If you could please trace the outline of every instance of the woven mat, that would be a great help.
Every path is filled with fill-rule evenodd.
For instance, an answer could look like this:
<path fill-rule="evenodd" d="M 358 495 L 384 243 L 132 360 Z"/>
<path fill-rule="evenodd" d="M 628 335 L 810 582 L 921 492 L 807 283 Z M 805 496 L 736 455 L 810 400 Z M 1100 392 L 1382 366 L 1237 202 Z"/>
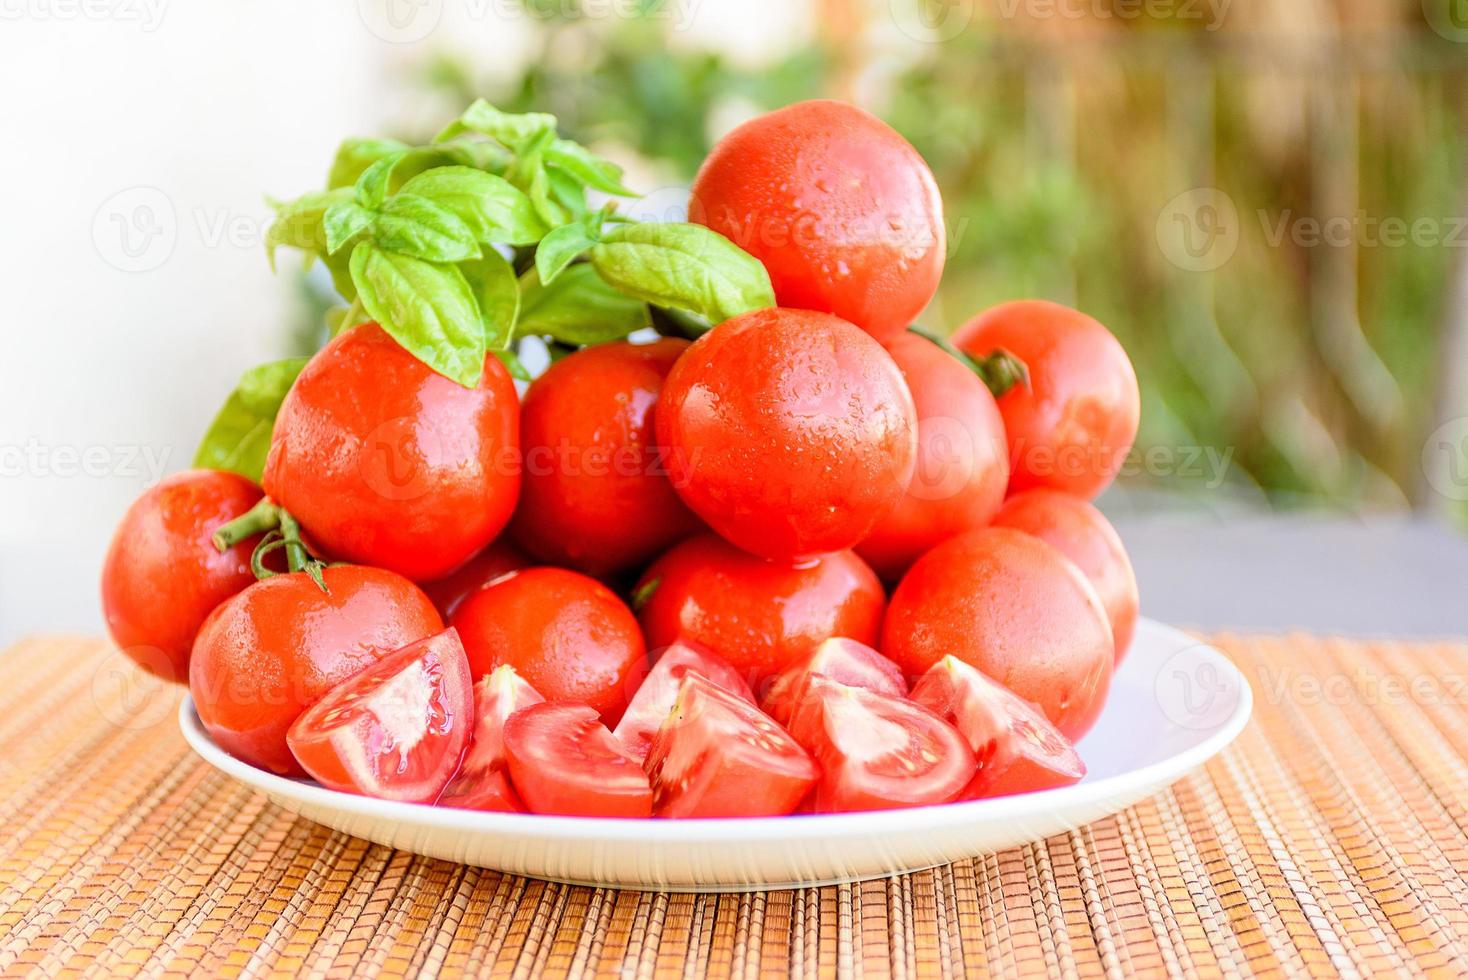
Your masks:
<path fill-rule="evenodd" d="M 1361 644 L 1301 636 L 1268 639 L 1224 636 L 1215 641 L 1249 673 L 1257 697 L 1255 719 L 1233 749 L 1166 792 L 1115 817 L 1039 844 L 923 873 L 851 886 L 743 895 L 651 894 L 562 886 L 421 858 L 341 835 L 287 814 L 196 761 L 174 729 L 175 691 L 146 679 L 95 639 L 42 638 L 24 642 L 0 657 L 0 973 L 343 973 L 614 974 L 642 977 L 764 974 L 910 976 L 1040 973 L 1071 976 L 1263 972 L 1372 974 L 1421 969 L 1468 973 L 1468 645 Z"/>

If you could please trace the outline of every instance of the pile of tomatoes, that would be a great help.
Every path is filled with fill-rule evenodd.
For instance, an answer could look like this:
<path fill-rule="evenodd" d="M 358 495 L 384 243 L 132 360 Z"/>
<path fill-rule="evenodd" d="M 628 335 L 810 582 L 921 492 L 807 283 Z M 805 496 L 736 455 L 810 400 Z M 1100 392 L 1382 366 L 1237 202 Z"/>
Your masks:
<path fill-rule="evenodd" d="M 945 246 L 940 196 L 930 170 L 909 144 L 877 119 L 843 103 L 810 101 L 748 121 L 717 145 L 694 182 L 689 215 L 762 262 L 779 305 L 734 315 L 696 336 L 603 342 L 560 356 L 520 394 L 501 360 L 490 355 L 474 388 L 438 374 L 372 321 L 343 329 L 303 367 L 279 406 L 260 482 L 215 468 L 181 472 L 146 491 L 123 518 L 104 565 L 103 601 L 112 637 L 154 674 L 189 685 L 201 722 L 221 747 L 254 766 L 372 797 L 474 809 L 596 816 L 734 817 L 906 807 L 1036 790 L 1076 782 L 1086 771 L 1072 744 L 1095 723 L 1137 617 L 1136 581 L 1116 533 L 1089 501 L 1113 480 L 1137 433 L 1138 383 L 1121 345 L 1092 317 L 1046 301 L 1009 302 L 978 314 L 944 342 L 908 329 L 938 287 Z"/>

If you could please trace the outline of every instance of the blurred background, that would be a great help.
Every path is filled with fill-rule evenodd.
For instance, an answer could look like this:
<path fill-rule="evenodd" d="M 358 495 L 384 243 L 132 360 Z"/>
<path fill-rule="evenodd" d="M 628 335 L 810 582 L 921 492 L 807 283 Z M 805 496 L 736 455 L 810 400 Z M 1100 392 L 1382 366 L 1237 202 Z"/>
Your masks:
<path fill-rule="evenodd" d="M 1468 142 L 1468 4 L 1460 0 L 342 0 L 308 5 L 270 0 L 183 6 L 170 0 L 6 0 L 0 7 L 0 265 L 6 285 L 0 363 L 0 643 L 32 629 L 99 629 L 94 582 L 112 525 L 139 489 L 190 462 L 196 441 L 242 369 L 314 346 L 330 288 L 287 258 L 273 276 L 263 256 L 268 194 L 285 199 L 318 186 L 342 136 L 380 134 L 423 141 L 478 95 L 506 109 L 553 111 L 567 133 L 626 166 L 644 210 L 675 212 L 704 153 L 731 126 L 766 109 L 818 95 L 851 99 L 885 118 L 929 159 L 944 195 L 951 244 L 943 287 L 922 320 L 943 332 L 1000 299 L 1037 295 L 1076 305 L 1112 328 L 1135 360 L 1143 391 L 1142 434 L 1119 483 L 1101 500 L 1135 552 L 1146 612 L 1190 624 L 1468 633 L 1468 614 L 1433 590 L 1461 588 L 1468 509 Z M 1399 589 L 1357 599 L 1363 575 Z"/>

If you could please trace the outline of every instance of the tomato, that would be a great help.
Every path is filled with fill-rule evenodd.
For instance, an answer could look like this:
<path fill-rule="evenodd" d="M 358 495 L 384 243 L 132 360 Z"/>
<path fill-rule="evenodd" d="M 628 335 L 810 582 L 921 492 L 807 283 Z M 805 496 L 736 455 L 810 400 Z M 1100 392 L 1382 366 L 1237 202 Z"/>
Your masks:
<path fill-rule="evenodd" d="M 510 529 L 521 546 L 543 562 L 571 567 L 600 578 L 644 563 L 699 527 L 698 519 L 682 504 L 666 476 L 664 454 L 657 445 L 654 410 L 665 377 L 689 342 L 666 338 L 650 344 L 609 343 L 582 349 L 553 364 L 526 391 L 521 418 L 521 436 L 524 455 L 524 493 Z"/>
<path fill-rule="evenodd" d="M 488 355 L 478 388 L 467 389 L 433 371 L 370 322 L 340 333 L 309 361 L 283 402 L 276 421 L 263 479 L 265 492 L 298 519 L 308 536 L 334 557 L 392 570 L 418 582 L 446 576 L 492 541 L 509 520 L 520 488 L 518 405 L 512 380 L 497 358 Z"/>
<path fill-rule="evenodd" d="M 717 326 L 693 344 L 670 372 L 657 407 L 658 436 L 668 448 L 670 476 L 681 498 L 719 534 L 745 550 L 771 560 L 786 561 L 846 549 L 858 543 L 896 505 L 911 480 L 917 448 L 917 420 L 912 398 L 893 359 L 872 338 L 836 316 L 797 310 L 763 309 L 737 316 Z"/>
<path fill-rule="evenodd" d="M 847 103 L 821 100 L 798 103 L 756 118 L 733 130 L 714 147 L 694 179 L 689 218 L 718 231 L 762 261 L 769 273 L 781 306 L 829 312 L 847 319 L 884 341 L 905 329 L 934 296 L 943 269 L 946 247 L 941 196 L 931 170 L 912 146 L 881 120 Z"/>
<path fill-rule="evenodd" d="M 112 640 L 138 664 L 161 678 L 187 683 L 190 652 L 200 626 L 215 607 L 255 582 L 249 563 L 257 538 L 242 542 L 221 553 L 211 544 L 211 535 L 221 525 L 249 510 L 261 497 L 261 490 L 246 478 L 224 471 L 195 470 L 168 476 L 136 498 L 119 523 L 104 560 L 101 587 L 104 614 Z"/>
<path fill-rule="evenodd" d="M 698 673 L 690 673 L 684 678 L 669 718 L 658 731 L 645 765 L 653 786 L 655 815 L 665 817 L 741 817 L 778 816 L 792 813 L 821 775 L 812 757 L 777 724 L 748 701 L 713 684 Z"/>
<path fill-rule="evenodd" d="M 285 734 L 301 713 L 342 682 L 389 653 L 443 629 L 443 622 L 427 597 L 411 582 L 389 571 L 359 566 L 328 566 L 322 573 L 329 592 L 323 592 L 305 572 L 281 574 L 259 581 L 224 602 L 208 617 L 196 637 L 190 661 L 190 688 L 200 721 L 219 746 L 245 762 L 279 773 L 298 774 L 303 771 L 288 748 Z"/>
<path fill-rule="evenodd" d="M 584 702 L 596 709 L 609 724 L 620 718 L 637 683 L 647 671 L 646 650 L 635 616 L 609 588 L 582 574 L 558 568 L 538 567 L 510 573 L 467 597 L 450 619 L 463 638 L 474 678 L 481 678 L 497 667 L 508 663 L 547 700 Z"/>
<path fill-rule="evenodd" d="M 978 771 L 964 795 L 968 798 L 1008 795 L 1074 784 L 1084 776 L 1087 769 L 1071 744 L 1037 709 L 963 661 L 948 655 L 935 664 L 916 684 L 910 697 L 954 726 L 961 733 L 979 761 Z"/>
<path fill-rule="evenodd" d="M 613 733 L 632 755 L 640 760 L 646 759 L 654 737 L 672 710 L 685 675 L 696 674 L 728 692 L 753 704 L 754 696 L 745 680 L 729 663 L 709 650 L 696 644 L 678 640 L 661 652 L 649 672 L 639 685 L 620 721 Z"/>
<path fill-rule="evenodd" d="M 1132 566 L 1119 535 L 1098 509 L 1081 499 L 1057 491 L 1037 489 L 1017 494 L 1006 501 L 993 522 L 997 526 L 1010 527 L 1035 536 L 1050 544 L 1073 562 L 1090 581 L 1103 605 L 1112 629 L 1115 648 L 1115 662 L 1119 664 L 1131 641 L 1139 610 L 1138 588 Z"/>
<path fill-rule="evenodd" d="M 578 816 L 617 817 L 649 817 L 652 809 L 652 789 L 640 763 L 629 754 L 600 721 L 596 710 L 583 704 L 545 702 L 513 713 L 505 724 L 504 739 L 511 782 L 531 812 Z"/>
<path fill-rule="evenodd" d="M 1077 739 L 1092 726 L 1104 705 L 1113 667 L 1113 639 L 1101 602 L 1078 568 L 1050 545 L 1010 528 L 990 528 L 955 537 L 920 557 L 893 592 L 883 628 L 882 650 L 910 677 L 924 673 L 945 655 L 953 654 L 1040 708 L 1066 737 Z"/>
<path fill-rule="evenodd" d="M 503 735 L 504 724 L 515 711 L 544 701 L 543 697 L 511 667 L 507 664 L 496 668 L 478 682 L 473 693 L 475 720 L 471 745 L 458 774 L 444 791 L 440 801 L 443 805 L 480 810 L 517 810 L 524 809 L 503 776 L 506 759 Z"/>
<path fill-rule="evenodd" d="M 886 598 L 880 583 L 868 566 L 848 550 L 800 562 L 767 562 L 742 551 L 712 534 L 701 534 L 678 544 L 647 569 L 634 593 L 643 599 L 639 616 L 648 643 L 655 649 L 681 639 L 703 644 L 726 660 L 755 687 L 832 636 L 845 636 L 875 646 Z"/>
<path fill-rule="evenodd" d="M 916 405 L 919 443 L 914 477 L 896 508 L 880 521 L 855 550 L 885 579 L 894 581 L 925 551 L 958 533 L 986 526 L 1003 501 L 1009 477 L 1008 449 L 1002 420 L 992 395 L 974 371 L 928 339 L 906 332 L 888 343 L 888 350 L 903 373 Z"/>
<path fill-rule="evenodd" d="M 421 584 L 422 588 L 446 620 L 451 616 L 465 598 L 490 582 L 510 572 L 529 567 L 534 563 L 510 541 L 501 536 L 455 571 L 442 578 Z"/>
<path fill-rule="evenodd" d="M 832 638 L 823 642 L 809 655 L 791 664 L 768 684 L 761 701 L 761 707 L 769 716 L 786 725 L 804 696 L 811 677 L 820 676 L 851 686 L 858 687 L 901 698 L 907 694 L 907 684 L 896 664 L 870 646 L 847 638 Z"/>
<path fill-rule="evenodd" d="M 832 812 L 886 809 L 944 803 L 956 799 L 974 776 L 976 765 L 972 753 L 958 732 L 931 711 L 910 701 L 815 676 L 808 681 L 808 696 L 800 702 L 790 724 L 790 734 L 817 759 L 823 774 L 813 792 L 815 811 Z"/>
<path fill-rule="evenodd" d="M 474 708 L 467 658 L 455 631 L 449 629 L 388 654 L 327 692 L 292 723 L 285 737 L 290 750 L 306 772 L 327 788 L 395 801 L 429 803 L 436 801 L 459 767 L 469 740 Z"/>
<path fill-rule="evenodd" d="M 968 354 L 982 358 L 1001 348 L 1019 357 L 1028 369 L 1028 383 L 1016 384 L 997 399 L 1008 437 L 1011 465 L 1009 489 L 1012 493 L 1043 485 L 1091 500 L 1113 481 L 1136 437 L 1140 413 L 1140 397 L 1135 372 L 1122 346 L 1104 326 L 1089 316 L 1056 303 L 1029 300 L 1005 303 L 978 314 L 953 335 L 953 343 Z"/>

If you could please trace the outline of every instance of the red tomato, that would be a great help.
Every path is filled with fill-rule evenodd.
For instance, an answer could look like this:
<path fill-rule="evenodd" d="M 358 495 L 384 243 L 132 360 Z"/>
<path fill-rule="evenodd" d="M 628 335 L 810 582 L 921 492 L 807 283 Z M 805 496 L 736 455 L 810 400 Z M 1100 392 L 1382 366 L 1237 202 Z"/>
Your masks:
<path fill-rule="evenodd" d="M 681 542 L 647 569 L 635 592 L 644 597 L 639 616 L 648 642 L 654 649 L 682 639 L 699 643 L 718 653 L 754 686 L 835 635 L 875 645 L 886 597 L 874 573 L 853 552 L 839 552 L 797 563 L 763 561 L 708 533 Z"/>
<path fill-rule="evenodd" d="M 829 312 L 849 320 L 884 341 L 905 329 L 933 298 L 942 273 L 946 248 L 941 196 L 932 172 L 914 148 L 881 120 L 847 103 L 820 100 L 803 102 L 760 116 L 733 130 L 714 147 L 695 177 L 689 209 L 690 219 L 718 231 L 762 261 L 769 273 L 780 305 Z"/>
<path fill-rule="evenodd" d="M 451 620 L 462 636 L 474 677 L 481 678 L 500 665 L 509 664 L 544 697 L 553 701 L 580 701 L 594 707 L 608 723 L 616 723 L 626 707 L 630 694 L 647 669 L 645 645 L 636 619 L 623 602 L 606 586 L 581 574 L 559 568 L 539 567 L 511 573 L 474 593 L 461 604 Z"/>
<path fill-rule="evenodd" d="M 927 553 L 914 564 L 892 595 L 884 625 L 882 649 L 911 677 L 925 672 L 947 654 L 955 655 L 1034 704 L 1068 737 L 1076 740 L 1090 728 L 1103 708 L 1114 661 L 1112 634 L 1099 598 L 1079 570 L 1057 550 L 1035 538 L 1007 528 L 989 528 L 956 537 Z"/>
<path fill-rule="evenodd" d="M 194 470 L 167 477 L 140 495 L 122 518 L 104 560 L 101 588 L 104 615 L 114 643 L 140 665 L 161 678 L 187 683 L 189 655 L 200 626 L 215 607 L 255 582 L 248 563 L 258 538 L 242 542 L 221 553 L 211 544 L 211 536 L 221 525 L 249 510 L 261 497 L 261 491 L 249 479 L 224 471 Z"/>
<path fill-rule="evenodd" d="M 813 759 L 787 732 L 748 701 L 726 691 L 694 672 L 684 678 L 669 718 L 658 731 L 645 765 L 654 789 L 654 814 L 664 817 L 740 817 L 779 816 L 792 813 L 821 775 Z"/>
<path fill-rule="evenodd" d="M 1011 465 L 1010 492 L 1046 485 L 1091 500 L 1113 481 L 1136 437 L 1140 413 L 1140 397 L 1135 372 L 1122 346 L 1106 328 L 1087 315 L 1058 304 L 1032 300 L 1003 303 L 977 315 L 953 335 L 953 343 L 971 356 L 984 357 L 1001 348 L 1019 357 L 1029 369 L 1028 383 L 1017 384 L 997 399 L 1008 437 Z"/>
<path fill-rule="evenodd" d="M 521 546 L 544 562 L 572 567 L 599 578 L 644 563 L 699 527 L 697 519 L 680 501 L 667 477 L 664 454 L 657 445 L 654 408 L 668 370 L 688 346 L 687 340 L 667 339 L 648 344 L 610 343 L 586 348 L 558 361 L 528 387 L 521 415 L 521 436 L 524 455 L 524 490 L 511 529 Z"/>
<path fill-rule="evenodd" d="M 468 596 L 490 582 L 510 572 L 529 567 L 534 563 L 505 537 L 497 539 L 449 576 L 421 584 L 424 591 L 431 599 L 446 621 Z"/>
<path fill-rule="evenodd" d="M 1006 502 L 994 519 L 994 525 L 1013 528 L 1035 536 L 1052 545 L 1075 564 L 1092 584 L 1108 616 L 1115 644 L 1115 662 L 1119 664 L 1130 644 L 1139 610 L 1138 587 L 1132 567 L 1120 537 L 1099 510 L 1081 499 L 1054 490 L 1036 489 L 1016 494 Z"/>
<path fill-rule="evenodd" d="M 653 792 L 640 763 L 629 754 L 600 721 L 594 708 L 581 704 L 545 702 L 517 711 L 505 723 L 504 738 L 511 782 L 531 812 L 577 816 L 616 817 L 650 817 Z"/>
<path fill-rule="evenodd" d="M 896 664 L 866 644 L 845 638 L 832 638 L 823 642 L 808 656 L 793 663 L 770 682 L 761 702 L 762 709 L 781 724 L 788 724 L 800 700 L 804 699 L 811 676 L 820 676 L 851 686 L 859 687 L 896 697 L 907 695 L 907 684 Z"/>
<path fill-rule="evenodd" d="M 699 645 L 679 640 L 663 650 L 631 699 L 628 707 L 613 733 L 632 755 L 641 761 L 646 759 L 654 737 L 673 709 L 684 677 L 692 673 L 700 675 L 718 687 L 753 704 L 754 696 L 745 680 L 727 661 Z"/>
<path fill-rule="evenodd" d="M 894 581 L 924 552 L 958 533 L 986 526 L 1003 501 L 1009 477 L 1008 449 L 1003 422 L 989 389 L 970 368 L 926 338 L 906 332 L 888 343 L 888 350 L 903 373 L 916 405 L 919 440 L 915 475 L 897 506 L 855 549 L 884 579 Z"/>
<path fill-rule="evenodd" d="M 431 370 L 374 324 L 364 324 L 339 334 L 309 361 L 283 402 L 276 421 L 263 479 L 265 491 L 299 520 L 306 533 L 332 556 L 387 569 L 423 582 L 447 575 L 492 541 L 509 520 L 519 491 L 518 405 L 512 381 L 496 357 L 488 356 L 478 388 L 467 389 Z"/>
<path fill-rule="evenodd" d="M 823 774 L 813 793 L 814 809 L 820 813 L 886 809 L 944 803 L 956 799 L 974 776 L 976 762 L 960 734 L 932 712 L 910 701 L 814 676 L 791 722 L 789 733 L 817 759 Z"/>
<path fill-rule="evenodd" d="M 428 599 L 413 583 L 391 572 L 360 566 L 329 566 L 322 573 L 329 592 L 324 592 L 303 572 L 276 575 L 256 583 L 220 605 L 199 630 L 190 659 L 190 688 L 200 720 L 216 743 L 243 761 L 278 773 L 297 774 L 303 772 L 288 748 L 285 734 L 301 713 L 339 684 L 392 651 L 444 629 L 442 621 Z"/>
<path fill-rule="evenodd" d="M 389 654 L 330 690 L 296 719 L 287 732 L 287 743 L 294 757 L 310 775 L 327 788 L 395 801 L 429 803 L 435 802 L 460 766 L 475 714 L 467 658 L 455 631 L 448 629 Z"/>
<path fill-rule="evenodd" d="M 543 697 L 511 667 L 507 664 L 494 669 L 474 686 L 475 722 L 471 745 L 458 774 L 444 791 L 439 803 L 447 806 L 483 810 L 519 810 L 523 808 L 502 775 L 506 760 L 503 735 L 504 724 L 515 711 L 544 701 Z"/>
<path fill-rule="evenodd" d="M 962 734 L 978 760 L 979 769 L 965 794 L 966 798 L 1001 796 L 1074 784 L 1084 776 L 1087 769 L 1071 744 L 1036 708 L 959 659 L 947 655 L 917 682 L 910 697 L 954 726 Z"/>
<path fill-rule="evenodd" d="M 765 308 L 724 321 L 693 344 L 670 372 L 657 408 L 657 433 L 668 449 L 671 479 L 681 498 L 718 533 L 745 550 L 768 559 L 786 561 L 846 549 L 860 542 L 896 504 L 911 480 L 917 448 L 917 420 L 912 398 L 893 359 L 869 336 L 837 317 L 797 310 Z"/>

